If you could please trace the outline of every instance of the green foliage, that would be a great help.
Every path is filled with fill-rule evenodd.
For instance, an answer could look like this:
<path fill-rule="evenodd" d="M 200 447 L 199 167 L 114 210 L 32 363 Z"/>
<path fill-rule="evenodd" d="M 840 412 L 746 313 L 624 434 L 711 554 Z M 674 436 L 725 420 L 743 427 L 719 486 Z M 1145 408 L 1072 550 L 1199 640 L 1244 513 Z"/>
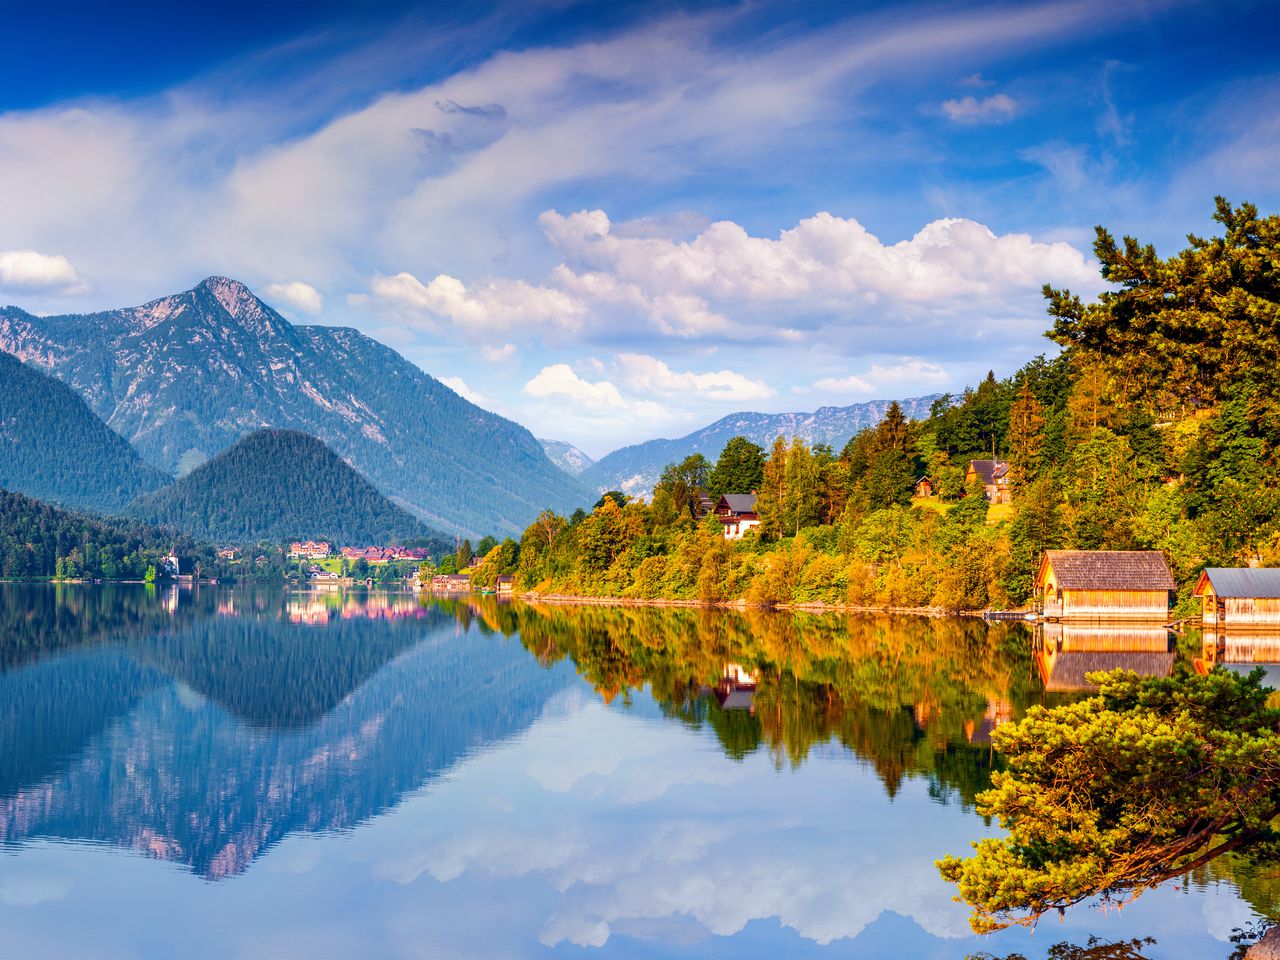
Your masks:
<path fill-rule="evenodd" d="M 1270 823 L 1280 814 L 1280 712 L 1267 706 L 1269 691 L 1261 686 L 1261 670 L 1247 677 L 1219 670 L 1203 677 L 1189 672 L 1168 678 L 1140 677 L 1124 670 L 1090 676 L 1101 692 L 1087 700 L 1055 708 L 1033 707 L 1022 721 L 997 729 L 992 742 L 1007 758 L 1008 770 L 993 777 L 993 788 L 979 797 L 979 811 L 998 820 L 1009 836 L 978 841 L 971 858 L 946 857 L 938 868 L 975 910 L 970 923 L 978 933 L 1017 924 L 1032 925 L 1045 913 L 1095 898 L 1122 904 L 1164 881 L 1184 874 L 1228 852 L 1249 849 L 1268 856 L 1276 839 Z"/>
<path fill-rule="evenodd" d="M 714 497 L 732 493 L 741 494 L 759 490 L 762 484 L 765 458 L 764 449 L 742 436 L 735 436 L 727 442 L 708 478 L 709 493 Z"/>

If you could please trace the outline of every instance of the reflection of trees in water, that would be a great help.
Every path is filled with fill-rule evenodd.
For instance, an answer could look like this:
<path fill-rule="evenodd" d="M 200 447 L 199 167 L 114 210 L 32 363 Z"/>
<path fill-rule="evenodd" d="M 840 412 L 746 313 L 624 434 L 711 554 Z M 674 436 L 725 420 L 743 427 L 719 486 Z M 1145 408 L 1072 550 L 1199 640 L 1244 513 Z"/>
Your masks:
<path fill-rule="evenodd" d="M 764 747 L 779 766 L 802 764 L 816 744 L 837 743 L 869 762 L 893 796 L 906 777 L 926 777 L 940 802 L 957 793 L 966 804 L 987 784 L 995 758 L 985 740 L 994 724 L 1012 717 L 1041 696 L 1029 664 L 1029 632 L 1020 624 L 987 624 L 976 620 L 820 615 L 759 611 L 609 607 L 530 607 L 513 604 L 523 644 L 545 665 L 567 657 L 608 703 L 646 685 L 668 715 L 694 727 L 711 727 L 730 757 L 740 759 Z M 730 662 L 743 664 L 759 681 L 750 710 L 726 710 L 706 694 Z"/>
<path fill-rule="evenodd" d="M 1144 951 L 1149 946 L 1155 946 L 1158 941 L 1149 937 L 1118 941 L 1107 941 L 1091 935 L 1085 945 L 1079 945 L 1068 942 L 1060 942 L 1051 946 L 1045 956 L 1045 960 L 1147 960 L 1148 954 Z M 1000 956 L 987 953 L 969 955 L 968 960 L 1029 960 L 1024 954 L 1016 953 Z"/>

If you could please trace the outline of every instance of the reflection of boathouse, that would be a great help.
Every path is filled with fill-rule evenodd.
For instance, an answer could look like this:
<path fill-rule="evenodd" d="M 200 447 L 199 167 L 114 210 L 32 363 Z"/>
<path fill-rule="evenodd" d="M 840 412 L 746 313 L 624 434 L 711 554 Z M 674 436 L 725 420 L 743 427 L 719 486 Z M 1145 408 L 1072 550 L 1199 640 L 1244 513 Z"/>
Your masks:
<path fill-rule="evenodd" d="M 1034 661 L 1046 690 L 1050 692 L 1087 692 L 1097 690 L 1097 686 L 1088 682 L 1085 676 L 1091 672 L 1126 669 L 1143 676 L 1164 677 L 1171 672 L 1176 656 L 1171 635 L 1162 625 L 1070 623 L 1044 623 L 1039 629 L 1035 646 Z"/>
<path fill-rule="evenodd" d="M 1143 620 L 1164 622 L 1168 615 L 1170 594 L 1176 587 L 1164 555 L 1157 551 L 1102 551 L 1050 550 L 1045 553 L 1035 581 L 1036 594 L 1043 615 L 1049 619 L 1102 621 L 1111 620 Z"/>
<path fill-rule="evenodd" d="M 1205 672 L 1218 665 L 1245 673 L 1262 666 L 1266 674 L 1263 681 L 1264 686 L 1280 689 L 1280 631 L 1252 630 L 1239 630 L 1221 631 L 1211 625 L 1204 628 L 1202 657 L 1195 665 L 1198 671 Z"/>
<path fill-rule="evenodd" d="M 753 710 L 754 693 L 758 685 L 756 678 L 740 665 L 735 663 L 726 663 L 723 669 L 721 678 L 715 690 L 715 697 L 723 710 Z"/>

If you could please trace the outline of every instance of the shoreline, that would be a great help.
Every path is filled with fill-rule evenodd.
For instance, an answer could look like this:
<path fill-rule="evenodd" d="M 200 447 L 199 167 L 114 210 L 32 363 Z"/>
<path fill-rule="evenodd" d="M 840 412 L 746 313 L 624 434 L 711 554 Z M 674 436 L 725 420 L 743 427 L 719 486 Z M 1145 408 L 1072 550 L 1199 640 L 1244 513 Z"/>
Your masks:
<path fill-rule="evenodd" d="M 932 606 L 918 607 L 876 606 L 840 604 L 828 604 L 820 601 L 777 605 L 754 604 L 742 599 L 727 601 L 710 601 L 687 599 L 603 597 L 529 592 L 517 595 L 513 598 L 532 604 L 639 607 L 658 607 L 704 609 L 782 611 L 817 613 L 855 613 L 884 614 L 938 618 L 954 617 L 969 618 L 981 617 L 984 611 L 951 611 Z"/>

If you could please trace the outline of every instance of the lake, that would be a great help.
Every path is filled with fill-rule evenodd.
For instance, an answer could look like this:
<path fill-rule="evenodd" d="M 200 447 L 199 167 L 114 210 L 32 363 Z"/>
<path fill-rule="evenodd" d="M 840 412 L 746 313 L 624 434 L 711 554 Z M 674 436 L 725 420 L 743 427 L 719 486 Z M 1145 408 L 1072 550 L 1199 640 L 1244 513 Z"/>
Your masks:
<path fill-rule="evenodd" d="M 1156 672 L 1180 669 L 1195 652 L 1161 631 L 1036 634 L 1023 623 L 671 609 L 535 607 L 483 597 L 437 600 L 384 592 L 0 584 L 0 956 L 53 958 L 818 957 L 897 958 L 1044 957 L 1056 944 L 1155 938 L 1132 957 L 1227 958 L 1232 930 L 1275 910 L 1280 883 L 1226 864 L 1148 894 L 1120 912 L 1081 907 L 1039 927 L 977 938 L 932 862 L 993 831 L 972 804 L 1000 761 L 989 745 L 991 731 L 1034 705 L 1079 696 L 1085 671 L 1115 665 Z"/>

